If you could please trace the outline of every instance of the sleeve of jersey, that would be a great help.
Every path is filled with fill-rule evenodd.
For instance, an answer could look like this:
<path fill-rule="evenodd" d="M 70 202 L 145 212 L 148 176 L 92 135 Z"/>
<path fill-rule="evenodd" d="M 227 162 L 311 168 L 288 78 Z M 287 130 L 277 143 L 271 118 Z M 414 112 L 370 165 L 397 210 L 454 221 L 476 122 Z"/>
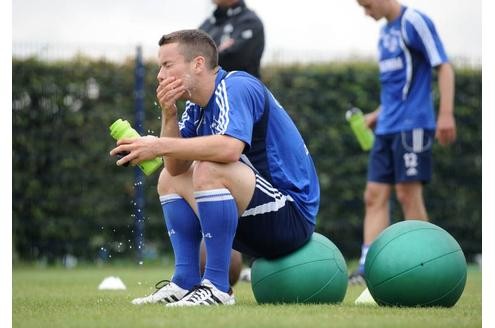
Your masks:
<path fill-rule="evenodd" d="M 182 115 L 181 119 L 178 123 L 181 136 L 184 138 L 188 138 L 197 136 L 196 128 L 194 122 L 194 105 L 188 102 L 187 101 L 186 106 L 186 107 Z"/>
<path fill-rule="evenodd" d="M 448 61 L 448 59 L 441 40 L 432 21 L 425 15 L 423 15 L 416 11 L 412 10 L 408 10 L 405 14 L 405 23 L 403 26 L 403 33 L 407 46 L 421 52 L 428 60 L 431 67 L 435 67 Z"/>
<path fill-rule="evenodd" d="M 254 110 L 256 106 L 251 94 L 249 92 L 249 86 L 237 84 L 234 78 L 230 80 L 224 79 L 218 86 L 215 92 L 216 98 L 216 102 L 217 120 L 214 131 L 217 135 L 227 135 L 243 141 L 249 146 L 251 145 L 252 133 L 254 122 Z"/>

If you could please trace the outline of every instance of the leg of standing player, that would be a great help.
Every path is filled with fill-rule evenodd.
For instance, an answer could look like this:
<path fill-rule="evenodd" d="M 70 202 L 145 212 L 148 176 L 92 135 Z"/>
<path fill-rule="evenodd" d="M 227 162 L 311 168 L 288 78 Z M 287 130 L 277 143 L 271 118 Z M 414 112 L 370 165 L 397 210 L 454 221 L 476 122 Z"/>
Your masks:
<path fill-rule="evenodd" d="M 403 213 L 405 219 L 428 220 L 428 217 L 422 193 L 423 187 L 421 182 L 408 182 L 404 183 L 398 183 L 395 188 L 396 190 L 396 195 L 398 200 L 401 205 Z"/>

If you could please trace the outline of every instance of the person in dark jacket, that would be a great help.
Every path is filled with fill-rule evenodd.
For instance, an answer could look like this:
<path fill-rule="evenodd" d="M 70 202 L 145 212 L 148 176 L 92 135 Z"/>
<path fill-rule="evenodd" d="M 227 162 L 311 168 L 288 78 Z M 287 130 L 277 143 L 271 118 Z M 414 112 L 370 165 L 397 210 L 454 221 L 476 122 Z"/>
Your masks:
<path fill-rule="evenodd" d="M 260 77 L 260 63 L 264 48 L 265 39 L 263 23 L 254 11 L 246 7 L 244 0 L 211 0 L 217 7 L 210 16 L 200 25 L 199 29 L 209 34 L 216 44 L 218 48 L 220 66 L 227 71 L 241 70 L 249 73 L 258 78 Z"/>

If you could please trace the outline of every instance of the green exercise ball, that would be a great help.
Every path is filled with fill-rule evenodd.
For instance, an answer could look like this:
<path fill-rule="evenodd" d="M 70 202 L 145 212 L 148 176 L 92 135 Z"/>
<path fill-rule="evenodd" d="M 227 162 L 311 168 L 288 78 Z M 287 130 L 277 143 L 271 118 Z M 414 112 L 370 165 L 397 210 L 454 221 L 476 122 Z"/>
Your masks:
<path fill-rule="evenodd" d="M 258 303 L 337 303 L 342 301 L 345 295 L 348 283 L 346 262 L 340 251 L 329 239 L 318 233 L 314 233 L 309 242 L 299 249 L 292 253 L 282 257 L 270 260 L 259 258 L 253 263 L 251 273 L 251 281 L 253 293 Z"/>
<path fill-rule="evenodd" d="M 436 306 L 451 307 L 458 301 L 465 287 L 467 272 L 466 261 L 462 249 L 455 239 L 445 230 L 429 222 L 414 220 L 407 220 L 392 225 L 383 231 L 372 244 L 366 257 L 365 266 L 365 277 L 368 289 L 376 302 L 381 305 L 402 306 Z"/>

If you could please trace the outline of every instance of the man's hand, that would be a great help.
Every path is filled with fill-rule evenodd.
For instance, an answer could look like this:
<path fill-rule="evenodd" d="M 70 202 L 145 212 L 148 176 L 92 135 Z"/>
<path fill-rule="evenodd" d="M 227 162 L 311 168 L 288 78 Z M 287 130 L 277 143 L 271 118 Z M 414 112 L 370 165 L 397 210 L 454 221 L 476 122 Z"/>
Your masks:
<path fill-rule="evenodd" d="M 160 82 L 156 90 L 156 95 L 161 108 L 167 116 L 175 116 L 177 112 L 176 102 L 183 94 L 186 90 L 182 79 L 177 79 L 174 77 L 168 77 Z"/>
<path fill-rule="evenodd" d="M 364 115 L 366 126 L 367 124 L 368 128 L 373 129 L 375 128 L 378 118 L 378 116 L 381 110 L 381 109 L 380 105 L 377 109 L 372 112 L 369 113 Z"/>
<path fill-rule="evenodd" d="M 455 120 L 453 114 L 447 113 L 442 114 L 440 111 L 437 122 L 436 137 L 440 144 L 444 146 L 448 145 L 452 143 L 456 140 L 456 127 Z"/>
<path fill-rule="evenodd" d="M 128 164 L 130 162 L 133 166 L 145 160 L 153 159 L 159 155 L 158 146 L 158 142 L 159 138 L 149 135 L 143 137 L 126 139 L 122 139 L 117 142 L 117 147 L 116 147 L 110 151 L 110 155 L 113 156 L 121 154 L 127 154 L 120 159 L 115 163 L 119 166 Z"/>

